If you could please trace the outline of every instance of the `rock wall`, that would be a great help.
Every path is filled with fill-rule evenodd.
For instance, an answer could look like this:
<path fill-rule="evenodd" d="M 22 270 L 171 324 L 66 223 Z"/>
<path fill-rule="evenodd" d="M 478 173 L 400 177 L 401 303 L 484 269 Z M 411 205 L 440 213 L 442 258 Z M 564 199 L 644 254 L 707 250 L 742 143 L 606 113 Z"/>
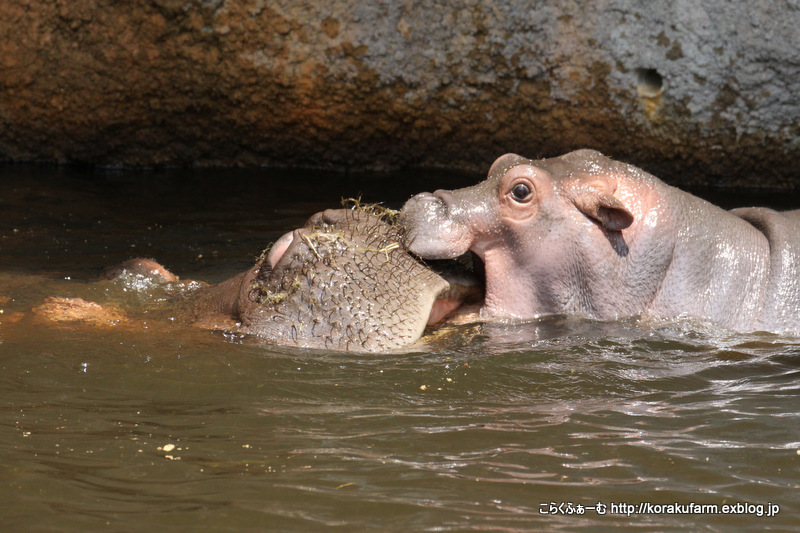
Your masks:
<path fill-rule="evenodd" d="M 386 169 L 414 166 L 486 170 L 495 157 L 510 150 L 531 157 L 556 155 L 577 147 L 591 147 L 641 165 L 675 182 L 793 186 L 800 184 L 796 162 L 800 146 L 800 0 L 731 3 L 724 0 L 629 1 L 517 0 L 308 0 L 14 0 L 0 5 L 0 160 L 76 162 L 103 165 L 273 165 L 355 169 Z"/>

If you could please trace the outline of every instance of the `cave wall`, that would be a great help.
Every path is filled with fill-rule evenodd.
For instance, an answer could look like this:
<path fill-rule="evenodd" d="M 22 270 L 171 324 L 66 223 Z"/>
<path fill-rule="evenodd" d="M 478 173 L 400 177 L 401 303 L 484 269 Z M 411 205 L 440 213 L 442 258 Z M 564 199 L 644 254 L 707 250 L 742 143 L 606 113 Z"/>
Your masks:
<path fill-rule="evenodd" d="M 673 182 L 695 184 L 797 186 L 800 178 L 795 161 L 800 153 L 800 13 L 800 1 L 729 2 L 722 0 L 629 1 L 413 0 L 336 0 L 297 2 L 289 0 L 14 0 L 0 5 L 0 160 L 118 165 L 271 165 L 363 170 L 427 167 L 485 170 L 498 155 L 511 151 L 531 157 L 551 156 L 585 146 L 648 168 Z"/>

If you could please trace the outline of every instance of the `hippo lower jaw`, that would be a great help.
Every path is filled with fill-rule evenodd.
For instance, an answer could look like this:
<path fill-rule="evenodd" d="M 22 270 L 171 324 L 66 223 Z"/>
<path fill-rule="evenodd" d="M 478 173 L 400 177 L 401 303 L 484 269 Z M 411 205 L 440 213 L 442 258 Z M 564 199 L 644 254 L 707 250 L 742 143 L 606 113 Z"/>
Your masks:
<path fill-rule="evenodd" d="M 458 308 L 461 306 L 461 302 L 454 299 L 441 298 L 434 301 L 431 310 L 427 323 L 427 326 L 431 326 L 441 322 L 450 315 Z"/>
<path fill-rule="evenodd" d="M 448 288 L 440 293 L 432 304 L 427 324 L 429 326 L 439 323 L 446 319 L 451 319 L 454 315 L 473 314 L 475 304 L 483 304 L 485 283 L 481 274 L 482 268 L 476 268 L 478 259 L 473 256 L 469 259 L 472 264 L 472 268 L 467 268 L 457 261 L 446 261 L 446 266 L 437 265 L 435 261 L 431 266 L 438 274 L 448 282 Z"/>

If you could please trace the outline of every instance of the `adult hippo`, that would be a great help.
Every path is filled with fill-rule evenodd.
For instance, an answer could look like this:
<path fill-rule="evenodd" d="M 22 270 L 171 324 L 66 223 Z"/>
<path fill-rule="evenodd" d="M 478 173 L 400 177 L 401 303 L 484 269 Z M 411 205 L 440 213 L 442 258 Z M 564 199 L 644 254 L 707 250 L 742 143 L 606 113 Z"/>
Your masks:
<path fill-rule="evenodd" d="M 401 246 L 402 236 L 398 227 L 369 212 L 341 209 L 322 212 L 311 217 L 304 227 L 283 235 L 251 269 L 218 284 L 199 288 L 181 303 L 181 315 L 186 322 L 204 328 L 225 330 L 254 335 L 278 344 L 312 348 L 370 352 L 384 351 L 408 345 L 420 338 L 426 326 L 440 321 L 466 300 L 480 296 L 482 289 L 465 269 L 451 262 L 438 272 L 414 258 Z M 165 282 L 176 282 L 177 277 L 155 261 L 147 259 L 133 259 L 105 271 L 107 279 L 127 275 L 143 275 Z"/>
<path fill-rule="evenodd" d="M 471 250 L 484 261 L 486 281 L 483 316 L 527 319 L 550 314 L 574 314 L 603 320 L 633 316 L 669 319 L 688 316 L 740 331 L 762 330 L 800 334 L 800 211 L 778 212 L 763 208 L 725 210 L 668 185 L 639 168 L 610 159 L 593 150 L 578 150 L 556 158 L 530 160 L 514 154 L 503 155 L 492 164 L 486 181 L 468 188 L 415 195 L 402 209 L 399 223 L 407 229 L 407 248 L 424 258 L 452 258 Z"/>

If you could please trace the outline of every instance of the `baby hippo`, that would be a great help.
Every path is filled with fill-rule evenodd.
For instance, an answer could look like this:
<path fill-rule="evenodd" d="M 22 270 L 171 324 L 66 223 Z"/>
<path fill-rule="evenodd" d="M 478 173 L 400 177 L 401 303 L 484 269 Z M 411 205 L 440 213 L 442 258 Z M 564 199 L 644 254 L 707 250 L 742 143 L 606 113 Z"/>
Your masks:
<path fill-rule="evenodd" d="M 402 238 L 399 228 L 368 212 L 340 209 L 315 214 L 304 227 L 284 235 L 251 269 L 219 284 L 200 288 L 183 303 L 185 319 L 195 325 L 211 329 L 221 329 L 259 336 L 276 344 L 347 351 L 378 352 L 409 345 L 419 339 L 427 325 L 438 322 L 466 300 L 481 296 L 482 288 L 467 270 L 454 262 L 441 271 L 449 280 L 413 257 L 401 246 Z M 106 277 L 114 278 L 126 272 L 143 275 L 164 281 L 177 281 L 176 277 L 156 262 L 145 259 L 134 259 L 106 271 Z"/>
<path fill-rule="evenodd" d="M 527 319 L 550 314 L 571 314 L 605 320 L 634 315 L 658 319 L 693 318 L 741 331 L 763 330 L 800 335 L 800 210 L 781 213 L 763 208 L 725 210 L 668 185 L 644 171 L 591 150 L 580 150 L 555 158 L 532 160 L 508 153 L 492 164 L 487 180 L 475 186 L 458 190 L 419 194 L 409 200 L 401 211 L 400 224 L 406 228 L 406 248 L 426 259 L 454 258 L 470 249 L 483 260 L 486 279 L 484 316 Z"/>

